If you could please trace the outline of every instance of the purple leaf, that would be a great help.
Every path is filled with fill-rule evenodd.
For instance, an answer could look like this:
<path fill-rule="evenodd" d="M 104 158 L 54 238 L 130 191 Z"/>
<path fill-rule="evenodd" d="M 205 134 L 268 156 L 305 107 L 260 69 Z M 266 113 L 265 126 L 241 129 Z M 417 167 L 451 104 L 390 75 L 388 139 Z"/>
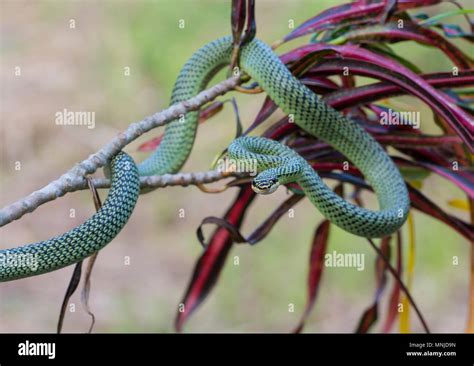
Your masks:
<path fill-rule="evenodd" d="M 392 43 L 403 41 L 414 41 L 424 45 L 435 47 L 444 52 L 455 65 L 462 69 L 467 69 L 472 67 L 472 63 L 469 59 L 460 49 L 433 30 L 419 26 L 409 21 L 405 20 L 402 28 L 400 28 L 398 22 L 391 22 L 381 25 L 363 27 L 347 32 L 340 37 L 347 42 L 358 43 L 366 41 L 372 41 L 377 43 L 386 41 Z"/>
<path fill-rule="evenodd" d="M 324 101 L 339 110 L 356 105 L 364 104 L 391 97 L 406 94 L 408 91 L 389 81 L 385 82 L 375 83 L 354 88 L 348 90 L 342 89 L 324 95 Z M 458 76 L 453 77 L 451 73 L 443 73 L 427 74 L 419 75 L 432 86 L 436 88 L 454 88 L 474 85 L 474 70 L 469 70 L 465 71 L 460 71 Z M 341 60 L 328 60 L 319 66 L 306 77 L 309 78 L 316 78 L 321 73 L 328 75 L 331 73 L 340 73 L 341 68 L 341 64 L 346 62 Z M 373 65 L 361 62 L 359 66 L 350 69 L 354 74 L 368 76 L 372 78 L 377 78 L 381 77 L 379 73 L 371 70 Z M 360 61 L 351 61 L 353 66 Z"/>
<path fill-rule="evenodd" d="M 379 1 L 375 2 L 365 1 L 356 1 L 327 9 L 316 16 L 306 21 L 283 38 L 283 43 L 301 36 L 318 31 L 343 26 L 358 24 L 377 24 L 382 22 L 386 18 L 387 14 L 391 9 L 391 1 Z M 424 0 L 418 1 L 398 0 L 396 3 L 395 11 L 400 11 L 408 9 L 436 4 L 442 0 Z"/>
<path fill-rule="evenodd" d="M 381 73 L 380 78 L 390 81 L 405 89 L 425 102 L 448 123 L 451 128 L 459 135 L 470 150 L 474 151 L 471 134 L 474 128 L 472 122 L 472 118 L 458 106 L 454 104 L 452 98 L 434 88 L 421 77 L 397 62 L 385 57 L 355 46 L 337 46 L 322 44 L 311 44 L 296 49 L 280 57 L 285 63 L 294 61 L 311 53 L 332 50 L 342 56 L 368 62 L 378 66 L 380 70 L 392 70 L 385 78 Z"/>

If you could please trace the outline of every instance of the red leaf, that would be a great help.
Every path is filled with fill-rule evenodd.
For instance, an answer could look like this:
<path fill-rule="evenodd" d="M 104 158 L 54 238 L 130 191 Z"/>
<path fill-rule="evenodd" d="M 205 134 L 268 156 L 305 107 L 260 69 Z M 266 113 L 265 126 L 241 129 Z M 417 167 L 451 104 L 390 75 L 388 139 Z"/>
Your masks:
<path fill-rule="evenodd" d="M 356 333 L 364 334 L 367 333 L 371 326 L 377 321 L 378 317 L 378 303 L 374 303 L 374 304 L 364 311 L 363 315 L 362 315 L 356 330 Z"/>
<path fill-rule="evenodd" d="M 300 81 L 316 94 L 322 94 L 324 95 L 330 92 L 340 89 L 340 88 L 336 83 L 331 80 L 327 78 L 319 77 L 306 77 L 304 74 Z"/>
<path fill-rule="evenodd" d="M 241 34 L 245 25 L 246 13 L 246 0 L 232 0 L 231 22 L 233 38 L 235 43 L 239 45 Z"/>
<path fill-rule="evenodd" d="M 310 266 L 308 280 L 308 290 L 307 301 L 304 313 L 299 324 L 294 331 L 296 333 L 300 333 L 303 329 L 307 318 L 310 314 L 315 302 L 324 266 L 324 256 L 326 251 L 330 228 L 330 223 L 328 220 L 324 220 L 316 229 L 312 245 L 310 257 Z"/>
<path fill-rule="evenodd" d="M 390 133 L 392 134 L 374 136 L 379 143 L 386 144 L 397 146 L 413 147 L 440 146 L 445 146 L 451 144 L 459 144 L 461 141 L 458 136 L 448 135 L 437 136 L 425 135 L 416 135 L 400 134 Z"/>
<path fill-rule="evenodd" d="M 388 14 L 391 10 L 392 1 L 364 1 L 362 0 L 330 8 L 322 12 L 316 16 L 306 21 L 282 39 L 285 42 L 300 37 L 304 35 L 318 31 L 354 24 L 375 24 L 383 22 Z M 395 11 L 400 11 L 412 8 L 436 4 L 441 2 L 441 0 L 398 0 L 395 4 Z"/>
<path fill-rule="evenodd" d="M 381 15 L 386 5 L 380 2 L 379 3 L 365 4 L 359 1 L 359 2 L 345 4 L 327 9 L 316 16 L 306 21 L 282 39 L 285 42 L 300 37 L 304 35 L 339 25 L 342 23 L 345 25 L 364 21 L 374 23 L 378 21 L 377 15 Z"/>
<path fill-rule="evenodd" d="M 324 95 L 324 101 L 338 110 L 387 98 L 409 93 L 408 89 L 400 87 L 391 81 L 371 84 L 350 89 L 340 89 L 331 93 Z M 310 79 L 320 77 L 321 75 L 340 74 L 342 67 L 347 66 L 348 62 L 352 64 L 350 69 L 353 74 L 388 80 L 387 78 L 386 71 L 379 73 L 374 72 L 373 68 L 373 64 L 352 60 L 343 60 L 332 59 L 323 62 L 311 71 L 305 78 Z M 452 88 L 470 86 L 474 85 L 474 70 L 468 70 L 466 71 L 460 71 L 458 77 L 453 77 L 451 73 L 443 73 L 427 74 L 419 75 L 432 86 L 436 88 Z"/>
<path fill-rule="evenodd" d="M 181 303 L 184 304 L 183 312 L 178 312 L 175 322 L 175 329 L 180 332 L 185 322 L 196 308 L 206 297 L 215 284 L 222 269 L 233 243 L 230 232 L 225 227 L 219 227 L 214 233 L 204 252 L 196 264 L 189 284 L 187 290 Z M 247 209 L 255 197 L 255 194 L 248 184 L 240 190 L 240 191 L 234 202 L 228 210 L 224 217 L 231 224 L 238 228 L 240 227 Z"/>
<path fill-rule="evenodd" d="M 297 125 L 294 123 L 289 123 L 287 117 L 284 117 L 279 121 L 275 123 L 266 130 L 263 135 L 264 137 L 271 138 L 277 140 L 285 136 L 298 129 Z"/>
<path fill-rule="evenodd" d="M 413 8 L 429 6 L 441 3 L 443 1 L 441 0 L 397 0 L 397 11 L 405 10 Z"/>
<path fill-rule="evenodd" d="M 431 29 L 422 27 L 405 19 L 403 28 L 400 28 L 398 22 L 391 22 L 381 25 L 371 26 L 350 31 L 341 36 L 346 40 L 355 43 L 360 43 L 364 41 L 369 41 L 382 42 L 387 41 L 392 42 L 407 41 L 415 41 L 422 44 L 435 47 L 441 50 L 449 57 L 452 62 L 460 68 L 465 69 L 470 68 L 471 63 L 464 53 L 452 43 Z"/>
<path fill-rule="evenodd" d="M 398 281 L 394 281 L 392 292 L 390 298 L 388 305 L 387 317 L 383 327 L 383 332 L 388 333 L 392 327 L 398 314 L 398 307 L 400 295 L 400 285 Z M 401 232 L 400 229 L 397 233 L 397 263 L 396 270 L 397 274 L 401 279 L 402 273 L 402 241 Z"/>
<path fill-rule="evenodd" d="M 252 232 L 246 240 L 250 244 L 255 244 L 265 238 L 277 222 L 287 211 L 306 196 L 294 194 L 282 203 L 277 209 L 273 211 L 271 215 Z"/>
<path fill-rule="evenodd" d="M 471 242 L 474 242 L 474 225 L 468 223 L 454 216 L 447 213 L 416 189 L 408 184 L 407 185 L 412 207 L 443 222 L 458 232 Z M 345 173 L 321 172 L 321 178 L 329 178 L 341 182 L 349 183 L 361 188 L 371 190 L 371 187 L 366 184 L 361 178 Z"/>
<path fill-rule="evenodd" d="M 372 305 L 364 311 L 363 315 L 362 315 L 355 333 L 367 333 L 368 331 L 377 320 L 378 318 L 378 305 L 382 294 L 386 284 L 386 273 L 387 267 L 384 261 L 378 255 L 376 258 L 376 263 L 375 267 L 376 271 L 376 288 L 374 301 Z M 382 239 L 380 249 L 384 256 L 390 261 L 390 244 L 391 236 Z"/>
<path fill-rule="evenodd" d="M 377 288 L 375 296 L 377 300 L 379 299 L 386 283 L 386 271 L 387 267 L 385 262 L 378 256 L 376 258 L 376 280 Z M 391 240 L 391 236 L 388 236 L 381 239 L 380 249 L 384 256 L 389 260 L 391 256 L 390 244 Z"/>
<path fill-rule="evenodd" d="M 274 111 L 278 109 L 278 106 L 267 96 L 254 121 L 249 128 L 245 131 L 244 135 L 246 135 L 256 128 L 259 125 L 271 115 Z"/>
<path fill-rule="evenodd" d="M 437 113 L 442 117 L 445 122 L 461 137 L 468 148 L 474 152 L 472 141 L 471 132 L 474 128 L 472 124 L 472 118 L 464 111 L 456 105 L 451 97 L 444 93 L 435 89 L 421 77 L 404 66 L 397 62 L 391 59 L 374 53 L 359 47 L 349 45 L 343 46 L 337 46 L 325 44 L 310 44 L 298 48 L 288 53 L 281 56 L 282 61 L 286 63 L 294 61 L 315 52 L 326 52 L 330 50 L 347 58 L 361 60 L 372 64 L 385 72 L 380 73 L 380 78 L 382 78 L 384 73 L 390 78 L 390 81 L 405 89 L 425 102 Z"/>

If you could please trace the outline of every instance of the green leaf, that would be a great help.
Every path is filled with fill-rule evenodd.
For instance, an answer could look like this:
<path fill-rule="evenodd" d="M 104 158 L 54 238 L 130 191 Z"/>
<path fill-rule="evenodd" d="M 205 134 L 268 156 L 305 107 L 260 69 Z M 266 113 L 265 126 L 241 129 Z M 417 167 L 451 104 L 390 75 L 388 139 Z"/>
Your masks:
<path fill-rule="evenodd" d="M 474 9 L 460 9 L 456 10 L 442 13 L 427 19 L 419 22 L 419 25 L 428 26 L 430 26 L 437 25 L 441 19 L 442 19 L 453 16 L 468 14 L 474 13 Z"/>
<path fill-rule="evenodd" d="M 399 167 L 401 173 L 404 179 L 414 185 L 418 188 L 421 188 L 422 183 L 429 175 L 430 177 L 431 172 L 425 169 L 420 168 L 416 167 L 410 167 L 404 166 L 406 167 Z"/>

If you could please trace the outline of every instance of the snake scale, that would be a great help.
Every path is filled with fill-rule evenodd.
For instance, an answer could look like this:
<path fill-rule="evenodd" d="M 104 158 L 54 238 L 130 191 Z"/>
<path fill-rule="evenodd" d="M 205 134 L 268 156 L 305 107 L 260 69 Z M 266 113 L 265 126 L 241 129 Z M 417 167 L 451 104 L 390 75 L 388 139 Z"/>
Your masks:
<path fill-rule="evenodd" d="M 334 110 L 298 81 L 265 43 L 255 39 L 241 48 L 240 67 L 258 83 L 272 99 L 285 113 L 294 115 L 295 123 L 307 132 L 327 142 L 347 157 L 362 172 L 377 194 L 380 211 L 371 211 L 348 203 L 327 187 L 304 159 L 291 149 L 277 142 L 259 137 L 240 137 L 231 144 L 228 151 L 229 158 L 240 160 L 250 160 L 258 164 L 258 173 L 253 182 L 253 189 L 259 193 L 272 193 L 279 185 L 293 181 L 297 182 L 314 205 L 332 222 L 347 231 L 365 237 L 379 237 L 392 233 L 404 223 L 409 209 L 409 201 L 406 186 L 396 166 L 377 142 L 356 123 Z M 189 156 L 195 139 L 199 112 L 189 112 L 184 119 L 174 121 L 167 125 L 164 136 L 157 150 L 141 164 L 136 165 L 131 157 L 122 151 L 110 161 L 112 182 L 110 191 L 101 209 L 81 225 L 59 236 L 43 241 L 0 251 L 0 281 L 7 281 L 49 272 L 76 263 L 104 247 L 121 231 L 131 215 L 139 195 L 139 176 L 172 173 L 179 171 Z M 172 93 L 171 104 L 186 100 L 200 92 L 217 72 L 230 62 L 232 47 L 232 38 L 228 36 L 215 40 L 195 52 L 182 69 L 177 79 Z M 27 258 L 34 258 L 35 265 L 31 265 Z"/>

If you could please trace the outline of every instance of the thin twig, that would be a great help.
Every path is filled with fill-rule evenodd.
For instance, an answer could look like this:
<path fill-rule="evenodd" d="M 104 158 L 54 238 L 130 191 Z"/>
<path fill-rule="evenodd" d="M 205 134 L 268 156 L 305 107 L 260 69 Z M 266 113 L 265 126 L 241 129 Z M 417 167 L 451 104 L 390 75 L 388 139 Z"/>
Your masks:
<path fill-rule="evenodd" d="M 105 166 L 110 159 L 112 157 L 126 146 L 144 133 L 156 127 L 165 125 L 178 117 L 191 111 L 199 109 L 201 106 L 219 96 L 233 89 L 240 81 L 236 78 L 230 78 L 202 92 L 190 99 L 173 105 L 166 109 L 131 125 L 123 132 L 119 134 L 110 141 L 98 151 L 81 162 L 57 179 L 51 182 L 39 190 L 5 207 L 0 210 L 0 227 L 20 218 L 25 214 L 33 211 L 38 207 L 46 202 L 53 200 L 77 189 L 84 189 L 88 186 L 84 177 L 95 172 L 99 168 Z M 170 184 L 161 185 L 164 178 L 158 178 L 147 181 L 153 184 L 156 182 L 157 186 L 172 185 Z M 107 184 L 106 181 L 101 181 L 100 184 Z"/>
<path fill-rule="evenodd" d="M 141 188 L 163 188 L 169 186 L 181 186 L 186 187 L 190 185 L 194 185 L 198 186 L 204 184 L 216 182 L 230 177 L 243 178 L 249 175 L 247 173 L 231 172 L 225 172 L 217 170 L 210 170 L 212 171 L 186 173 L 168 174 L 157 176 L 148 176 L 140 178 L 140 182 Z M 5 225 L 12 221 L 21 217 L 25 214 L 33 211 L 41 205 L 75 191 L 89 189 L 86 177 L 77 176 L 67 183 L 69 184 L 54 195 L 36 195 L 36 192 L 0 210 L 0 226 Z M 106 178 L 95 178 L 90 181 L 96 189 L 103 189 L 110 188 L 110 180 Z M 34 200 L 34 205 L 28 206 L 32 209 L 23 209 L 23 202 L 31 199 L 32 195 Z M 7 212 L 12 212 L 16 215 L 13 219 Z"/>

